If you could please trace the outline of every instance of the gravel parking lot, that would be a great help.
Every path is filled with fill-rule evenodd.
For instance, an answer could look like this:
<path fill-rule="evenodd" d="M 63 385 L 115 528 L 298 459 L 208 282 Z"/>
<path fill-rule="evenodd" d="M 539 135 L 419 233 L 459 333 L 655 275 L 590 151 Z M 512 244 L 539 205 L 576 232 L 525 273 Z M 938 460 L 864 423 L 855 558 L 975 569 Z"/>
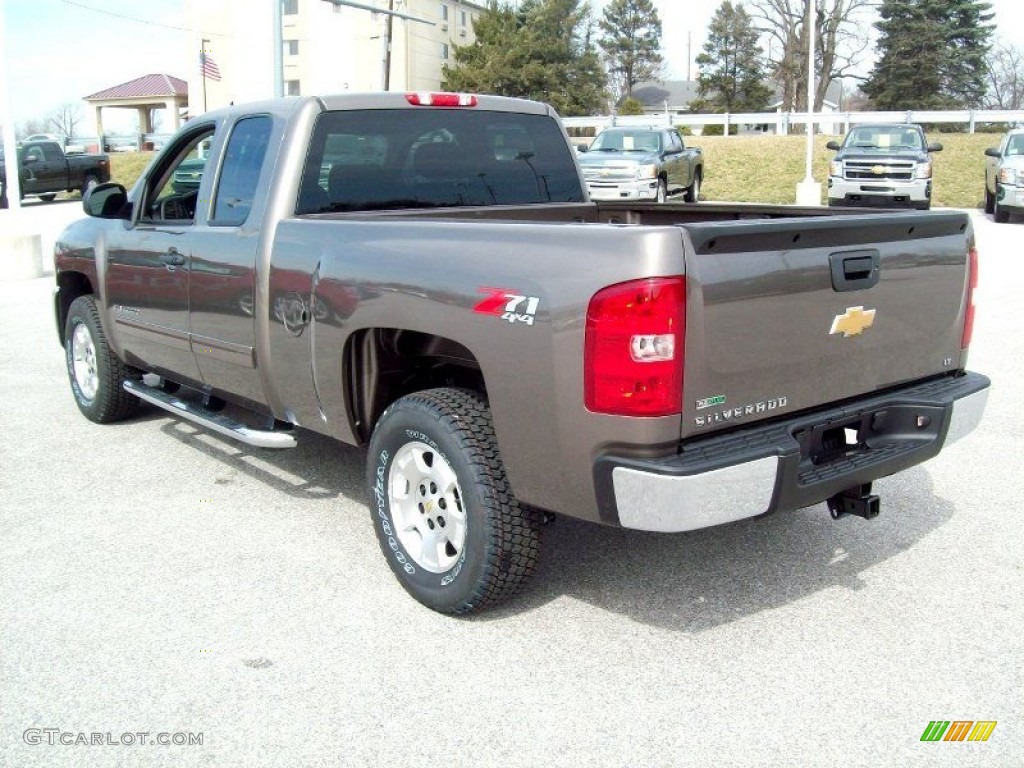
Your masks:
<path fill-rule="evenodd" d="M 81 418 L 69 393 L 51 312 L 51 278 L 5 284 L 0 310 L 0 395 L 9 437 L 0 441 L 0 580 L 0 766 L 447 766 L 1020 765 L 1024 749 L 1024 563 L 1020 491 L 1024 476 L 1024 263 L 1019 242 L 1024 224 L 997 225 L 974 212 L 982 258 L 972 367 L 994 379 L 986 418 L 977 432 L 927 464 L 875 484 L 883 512 L 876 521 L 832 520 L 823 506 L 688 534 L 660 535 L 606 529 L 561 518 L 547 532 L 541 567 L 523 597 L 500 609 L 471 619 L 447 619 L 420 606 L 403 593 L 379 553 L 362 487 L 365 454 L 309 433 L 292 452 L 260 451 L 210 435 L 154 410 L 132 422 L 100 427 Z M 921 743 L 930 720 L 993 720 L 999 723 L 986 743 Z M 161 733 L 182 741 L 200 734 L 202 744 L 153 744 Z"/>

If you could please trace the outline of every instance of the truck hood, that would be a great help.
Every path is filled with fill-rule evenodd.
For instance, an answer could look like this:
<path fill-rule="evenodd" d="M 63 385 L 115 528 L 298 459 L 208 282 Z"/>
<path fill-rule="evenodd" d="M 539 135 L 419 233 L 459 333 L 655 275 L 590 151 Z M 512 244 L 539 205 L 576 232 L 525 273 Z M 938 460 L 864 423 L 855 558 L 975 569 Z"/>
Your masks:
<path fill-rule="evenodd" d="M 999 165 L 1002 168 L 1011 168 L 1016 170 L 1020 170 L 1024 169 L 1024 155 L 1014 155 L 1016 156 L 1005 157 L 1000 160 Z"/>
<path fill-rule="evenodd" d="M 590 168 L 610 166 L 620 167 L 630 165 L 641 165 L 658 163 L 660 159 L 658 152 L 622 151 L 609 151 L 598 150 L 584 153 L 578 157 L 581 166 L 585 169 Z"/>

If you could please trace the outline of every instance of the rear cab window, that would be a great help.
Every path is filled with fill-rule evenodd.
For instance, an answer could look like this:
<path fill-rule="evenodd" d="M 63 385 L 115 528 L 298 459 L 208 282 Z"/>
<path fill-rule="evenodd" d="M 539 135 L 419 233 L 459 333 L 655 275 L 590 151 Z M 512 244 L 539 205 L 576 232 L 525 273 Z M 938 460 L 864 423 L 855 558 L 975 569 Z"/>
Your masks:
<path fill-rule="evenodd" d="M 296 210 L 296 214 L 399 209 L 583 201 L 584 197 L 575 163 L 557 122 L 548 116 L 481 110 L 391 110 L 328 111 L 318 117 L 304 168 Z"/>

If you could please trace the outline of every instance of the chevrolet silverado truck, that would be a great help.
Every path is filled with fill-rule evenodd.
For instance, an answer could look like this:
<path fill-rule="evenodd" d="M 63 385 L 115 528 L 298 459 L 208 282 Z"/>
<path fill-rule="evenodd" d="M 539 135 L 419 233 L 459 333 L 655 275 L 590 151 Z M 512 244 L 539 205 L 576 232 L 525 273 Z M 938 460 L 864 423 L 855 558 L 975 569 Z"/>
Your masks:
<path fill-rule="evenodd" d="M 1011 213 L 1020 214 L 1024 213 L 1024 129 L 1014 129 L 1004 136 L 998 147 L 992 147 L 985 150 L 986 159 L 984 208 L 986 213 L 992 214 L 995 222 L 1005 223 L 1009 221 Z"/>
<path fill-rule="evenodd" d="M 58 142 L 54 141 L 23 142 L 17 149 L 19 161 L 19 177 L 22 196 L 34 195 L 48 202 L 54 200 L 58 192 L 79 190 L 83 193 L 96 184 L 108 182 L 110 178 L 110 167 L 109 158 L 106 154 L 66 155 Z M 6 207 L 7 199 L 5 169 L 6 157 L 0 148 L 0 204 Z"/>
<path fill-rule="evenodd" d="M 833 206 L 903 207 L 925 210 L 930 209 L 932 196 L 932 160 L 930 154 L 944 149 L 939 142 L 928 143 L 920 126 L 912 124 L 863 124 L 852 128 L 841 145 L 835 141 L 828 141 L 827 148 L 837 152 L 830 164 L 828 183 L 828 205 Z"/>
<path fill-rule="evenodd" d="M 580 145 L 581 153 L 580 162 L 591 200 L 653 200 L 663 204 L 669 195 L 683 192 L 685 201 L 698 202 L 704 171 L 702 150 L 685 146 L 682 136 L 674 129 L 611 127 L 600 132 L 590 146 Z"/>
<path fill-rule="evenodd" d="M 972 331 L 977 260 L 970 220 L 965 212 L 855 212 L 776 206 L 590 201 L 568 137 L 552 108 L 535 102 L 468 94 L 394 93 L 289 98 L 213 111 L 187 122 L 128 192 L 118 184 L 98 185 L 82 201 L 88 217 L 67 227 L 55 245 L 55 312 L 73 399 L 86 418 L 102 423 L 131 417 L 144 401 L 259 449 L 289 449 L 309 431 L 367 448 L 366 486 L 372 523 L 385 559 L 407 592 L 441 612 L 465 614 L 515 593 L 537 562 L 543 524 L 556 513 L 643 531 L 680 532 L 827 502 L 832 516 L 879 514 L 871 481 L 923 462 L 977 426 L 990 382 L 965 368 Z M 174 191 L 175 172 L 207 138 L 212 144 L 198 190 Z"/>

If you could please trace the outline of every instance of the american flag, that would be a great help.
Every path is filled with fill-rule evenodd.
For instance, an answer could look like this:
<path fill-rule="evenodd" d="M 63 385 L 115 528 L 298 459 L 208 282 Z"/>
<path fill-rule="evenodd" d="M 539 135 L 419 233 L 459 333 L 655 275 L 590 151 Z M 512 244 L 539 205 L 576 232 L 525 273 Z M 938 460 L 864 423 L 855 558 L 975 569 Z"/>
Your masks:
<path fill-rule="evenodd" d="M 218 67 L 212 56 L 202 50 L 200 52 L 200 66 L 203 77 L 216 81 L 221 81 L 221 75 Z"/>

